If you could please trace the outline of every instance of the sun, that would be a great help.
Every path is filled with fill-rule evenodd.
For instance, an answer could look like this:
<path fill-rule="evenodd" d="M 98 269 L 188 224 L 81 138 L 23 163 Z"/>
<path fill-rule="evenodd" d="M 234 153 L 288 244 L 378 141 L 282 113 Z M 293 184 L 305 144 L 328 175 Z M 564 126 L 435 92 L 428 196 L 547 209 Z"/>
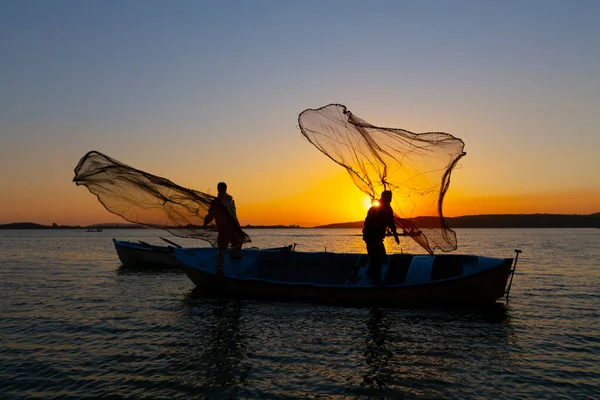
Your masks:
<path fill-rule="evenodd" d="M 371 198 L 369 197 L 365 197 L 363 201 L 363 205 L 366 210 L 367 208 L 367 210 L 371 208 L 371 206 L 375 206 L 375 207 L 379 206 L 379 202 L 376 200 L 372 202 Z"/>

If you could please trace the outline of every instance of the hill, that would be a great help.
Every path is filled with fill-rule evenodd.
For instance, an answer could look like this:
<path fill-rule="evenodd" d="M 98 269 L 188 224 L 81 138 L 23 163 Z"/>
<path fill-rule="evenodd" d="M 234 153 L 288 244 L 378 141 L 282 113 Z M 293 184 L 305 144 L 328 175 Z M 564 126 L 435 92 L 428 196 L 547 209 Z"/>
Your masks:
<path fill-rule="evenodd" d="M 490 215 L 463 216 L 448 219 L 447 224 L 452 228 L 600 228 L 600 213 L 588 215 L 541 214 L 524 214 Z"/>
<path fill-rule="evenodd" d="M 36 223 L 26 222 L 20 222 L 16 223 L 12 223 L 0 225 L 0 229 L 41 229 L 48 228 L 48 226 L 41 225 Z"/>
<path fill-rule="evenodd" d="M 508 214 L 474 215 L 444 218 L 447 224 L 450 228 L 600 228 L 600 213 L 586 215 L 552 214 Z M 362 228 L 364 221 L 337 223 L 318 226 L 314 228 Z M 421 226 L 433 225 L 437 219 L 433 217 L 417 217 L 413 219 L 418 222 Z"/>
<path fill-rule="evenodd" d="M 22 230 L 35 229 L 86 229 L 90 228 L 113 229 L 136 229 L 147 228 L 141 225 L 131 224 L 110 223 L 102 224 L 96 224 L 83 226 L 75 225 L 59 225 L 55 224 L 51 225 L 45 225 L 29 222 L 19 222 L 17 223 L 0 224 L 0 229 L 18 229 Z"/>

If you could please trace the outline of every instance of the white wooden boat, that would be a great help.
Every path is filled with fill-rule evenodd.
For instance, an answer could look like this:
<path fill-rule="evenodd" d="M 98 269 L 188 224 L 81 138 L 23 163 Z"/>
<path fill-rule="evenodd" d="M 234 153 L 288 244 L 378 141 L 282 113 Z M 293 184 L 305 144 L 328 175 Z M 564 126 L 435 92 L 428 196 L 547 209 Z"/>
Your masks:
<path fill-rule="evenodd" d="M 127 267 L 144 268 L 156 268 L 160 269 L 171 268 L 176 268 L 180 269 L 183 267 L 174 255 L 174 248 L 181 248 L 180 245 L 162 237 L 160 239 L 171 244 L 169 245 L 156 245 L 141 241 L 136 242 L 128 241 L 121 241 L 113 238 L 113 242 L 118 256 L 123 266 Z M 270 250 L 291 250 L 293 246 L 288 246 L 280 247 Z M 213 248 L 188 248 L 189 250 L 198 249 L 209 250 Z"/>
<path fill-rule="evenodd" d="M 387 261 L 381 270 L 381 276 L 371 280 L 365 273 L 368 263 L 367 254 L 352 254 L 325 252 L 300 252 L 288 250 L 266 250 L 244 249 L 241 260 L 232 259 L 227 253 L 222 274 L 216 272 L 216 248 L 197 249 L 174 249 L 174 255 L 190 279 L 203 293 L 223 296 L 296 300 L 351 304 L 377 304 L 389 306 L 435 304 L 462 304 L 472 306 L 479 306 L 492 303 L 507 294 L 518 256 L 514 258 L 496 258 L 480 256 L 447 254 L 430 256 L 426 255 L 396 254 L 388 255 Z"/>
<path fill-rule="evenodd" d="M 174 256 L 174 252 L 175 246 L 168 246 L 154 245 L 144 242 L 120 241 L 113 238 L 113 242 L 118 256 L 124 267 L 147 268 L 183 268 Z"/>

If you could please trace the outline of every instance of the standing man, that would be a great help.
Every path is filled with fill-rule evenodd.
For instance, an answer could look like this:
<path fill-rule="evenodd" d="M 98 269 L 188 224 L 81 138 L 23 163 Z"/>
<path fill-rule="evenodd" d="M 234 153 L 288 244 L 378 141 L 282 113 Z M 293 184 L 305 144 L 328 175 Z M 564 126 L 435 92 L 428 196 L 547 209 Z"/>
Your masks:
<path fill-rule="evenodd" d="M 227 186 L 225 182 L 219 182 L 217 186 L 217 199 L 213 201 L 204 220 L 204 229 L 214 219 L 216 223 L 218 231 L 218 236 L 217 241 L 218 249 L 216 267 L 216 273 L 222 275 L 223 273 L 223 264 L 227 248 L 231 243 L 231 259 L 241 259 L 241 252 L 242 242 L 239 237 L 237 230 L 241 231 L 237 216 L 235 203 L 233 197 L 227 193 Z M 224 209 L 224 212 L 218 212 Z"/>
<path fill-rule="evenodd" d="M 371 277 L 379 277 L 382 265 L 386 259 L 386 250 L 383 242 L 386 234 L 386 229 L 390 229 L 394 236 L 397 244 L 399 244 L 399 239 L 395 225 L 394 214 L 391 206 L 392 192 L 388 190 L 382 192 L 379 205 L 373 205 L 368 212 L 364 223 L 363 234 L 363 240 L 365 241 L 369 258 L 369 266 L 367 270 L 367 275 Z"/>

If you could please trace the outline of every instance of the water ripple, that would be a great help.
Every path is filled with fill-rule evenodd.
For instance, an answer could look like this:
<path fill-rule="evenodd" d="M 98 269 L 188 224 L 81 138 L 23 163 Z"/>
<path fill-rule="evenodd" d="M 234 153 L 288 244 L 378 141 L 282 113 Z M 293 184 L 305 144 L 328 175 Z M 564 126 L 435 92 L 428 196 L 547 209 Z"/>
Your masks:
<path fill-rule="evenodd" d="M 124 239 L 150 241 L 161 234 L 155 231 L 115 231 L 92 236 L 83 232 L 51 231 L 0 232 L 0 289 L 0 392 L 3 398 L 212 398 L 219 399 L 376 398 L 380 399 L 443 398 L 600 398 L 600 330 L 597 322 L 600 308 L 600 243 L 598 230 L 506 230 L 460 230 L 461 252 L 507 257 L 512 248 L 524 248 L 508 304 L 485 310 L 426 310 L 342 307 L 306 304 L 212 299 L 200 297 L 184 274 L 177 272 L 122 269 L 112 248 L 112 234 Z M 353 231 L 261 231 L 252 237 L 254 244 L 264 248 L 301 241 L 302 250 L 363 251 L 360 237 Z"/>

